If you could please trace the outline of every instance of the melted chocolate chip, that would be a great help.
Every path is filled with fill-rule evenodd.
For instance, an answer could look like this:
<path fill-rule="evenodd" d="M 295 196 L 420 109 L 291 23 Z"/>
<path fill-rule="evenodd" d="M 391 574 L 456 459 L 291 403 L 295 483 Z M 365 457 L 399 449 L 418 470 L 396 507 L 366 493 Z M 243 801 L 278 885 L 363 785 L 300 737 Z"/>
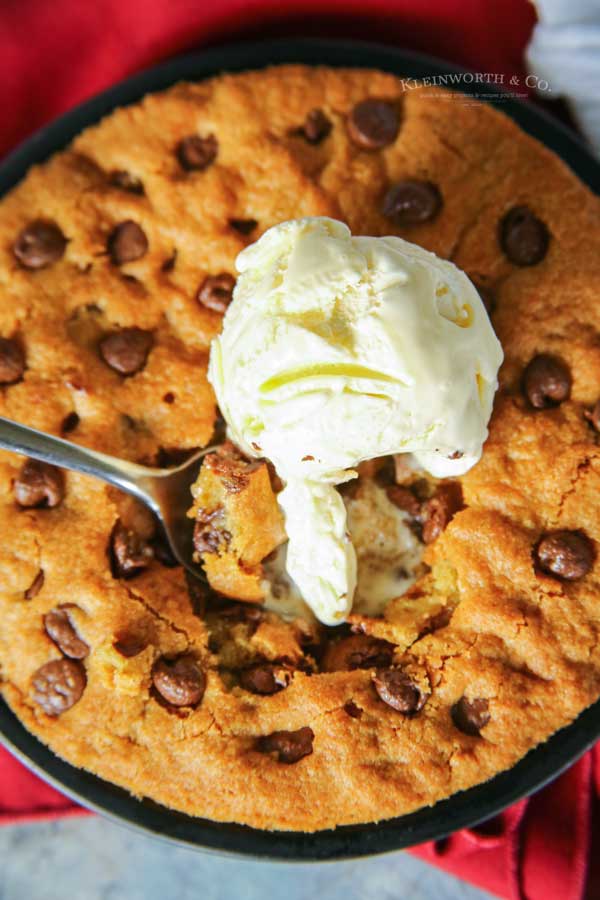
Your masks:
<path fill-rule="evenodd" d="M 256 228 L 258 224 L 257 220 L 251 219 L 243 219 L 233 218 L 229 220 L 230 226 L 239 233 L 245 236 L 249 235 Z"/>
<path fill-rule="evenodd" d="M 328 136 L 332 129 L 332 123 L 321 109 L 315 108 L 308 113 L 303 125 L 298 129 L 297 133 L 305 139 L 309 143 L 315 145 L 320 143 Z"/>
<path fill-rule="evenodd" d="M 535 550 L 535 559 L 540 569 L 547 574 L 563 580 L 576 580 L 582 578 L 591 571 L 595 558 L 594 545 L 587 535 L 580 531 L 558 530 L 546 534 L 541 538 Z"/>
<path fill-rule="evenodd" d="M 206 685 L 206 677 L 197 660 L 192 655 L 184 655 L 175 660 L 169 660 L 164 657 L 160 658 L 154 665 L 152 671 L 152 679 L 154 687 L 163 699 L 169 704 L 176 707 L 189 706 L 197 706 L 202 700 Z"/>
<path fill-rule="evenodd" d="M 117 520 L 112 530 L 109 542 L 109 556 L 113 577 L 128 579 L 140 574 L 149 565 L 153 558 L 153 551 L 148 542 L 143 539 L 132 530 L 125 527 L 121 520 Z"/>
<path fill-rule="evenodd" d="M 394 645 L 384 640 L 364 634 L 355 634 L 329 644 L 323 656 L 322 665 L 323 670 L 327 672 L 344 670 L 365 669 L 389 666 L 393 660 Z"/>
<path fill-rule="evenodd" d="M 375 480 L 377 484 L 386 489 L 390 486 L 396 484 L 395 471 L 395 462 L 393 456 L 387 456 L 382 459 L 375 472 Z"/>
<path fill-rule="evenodd" d="M 218 143 L 216 137 L 212 134 L 202 138 L 198 135 L 191 135 L 181 140 L 176 149 L 176 156 L 182 168 L 186 171 L 202 171 L 208 168 L 215 160 L 218 152 Z"/>
<path fill-rule="evenodd" d="M 407 715 L 413 715 L 420 711 L 424 706 L 428 696 L 422 692 L 406 672 L 398 668 L 378 669 L 373 678 L 373 683 L 376 691 L 381 700 L 397 711 Z"/>
<path fill-rule="evenodd" d="M 24 593 L 24 599 L 29 601 L 35 598 L 41 590 L 43 586 L 45 578 L 44 571 L 40 568 L 34 579 L 30 586 Z"/>
<path fill-rule="evenodd" d="M 69 610 L 77 607 L 70 604 L 54 608 L 44 616 L 44 626 L 47 634 L 65 656 L 75 659 L 85 659 L 89 653 L 89 647 L 78 635 L 70 617 Z"/>
<path fill-rule="evenodd" d="M 314 733 L 311 728 L 306 726 L 296 731 L 276 731 L 269 735 L 260 738 L 257 743 L 258 751 L 264 753 L 276 753 L 279 763 L 293 764 L 313 752 Z"/>
<path fill-rule="evenodd" d="M 456 728 L 462 732 L 470 736 L 479 736 L 481 730 L 490 722 L 489 704 L 487 699 L 477 698 L 469 701 L 466 697 L 462 697 L 451 709 L 451 714 L 452 720 Z"/>
<path fill-rule="evenodd" d="M 393 143 L 397 136 L 400 122 L 400 118 L 398 105 L 394 102 L 378 99 L 367 99 L 354 106 L 347 120 L 348 133 L 353 142 L 363 149 L 368 150 L 378 150 Z"/>
<path fill-rule="evenodd" d="M 154 342 L 152 333 L 136 327 L 131 327 L 109 334 L 102 339 L 99 345 L 100 354 L 105 362 L 115 371 L 125 376 L 131 376 L 142 370 L 146 364 L 147 358 Z"/>
<path fill-rule="evenodd" d="M 210 469 L 221 481 L 227 493 L 240 493 L 248 486 L 250 474 L 262 466 L 265 462 L 258 460 L 249 463 L 237 450 L 233 445 L 228 442 L 215 451 L 205 457 L 203 465 Z"/>
<path fill-rule="evenodd" d="M 64 496 L 64 478 L 61 470 L 49 464 L 28 458 L 24 464 L 14 483 L 14 493 L 16 501 L 20 506 L 28 508 L 37 507 L 53 508 L 60 504 Z"/>
<path fill-rule="evenodd" d="M 262 695 L 272 695 L 282 690 L 287 687 L 291 679 L 290 671 L 280 665 L 264 663 L 256 665 L 244 670 L 240 673 L 239 680 L 241 687 L 250 692 Z"/>
<path fill-rule="evenodd" d="M 408 513 L 411 517 L 416 518 L 420 515 L 421 509 L 421 503 L 412 491 L 407 487 L 394 484 L 386 487 L 386 493 L 389 499 L 394 505 Z"/>
<path fill-rule="evenodd" d="M 220 506 L 211 512 L 203 509 L 198 510 L 193 533 L 193 542 L 196 552 L 200 554 L 211 553 L 218 553 L 221 546 L 229 544 L 232 534 L 224 528 L 224 508 Z"/>
<path fill-rule="evenodd" d="M 548 248 L 550 237 L 548 230 L 544 223 L 538 218 L 525 206 L 519 206 L 512 209 L 503 217 L 499 229 L 499 238 L 500 244 L 509 261 L 518 266 L 531 266 L 540 262 L 546 255 Z"/>
<path fill-rule="evenodd" d="M 168 273 L 174 270 L 176 264 L 177 258 L 177 250 L 174 250 L 171 256 L 166 259 L 161 265 L 161 272 Z"/>
<path fill-rule="evenodd" d="M 600 400 L 589 410 L 584 410 L 584 416 L 589 422 L 596 432 L 600 432 Z"/>
<path fill-rule="evenodd" d="M 452 617 L 454 611 L 454 607 L 450 605 L 447 605 L 429 618 L 422 629 L 419 633 L 419 637 L 422 637 L 448 625 Z"/>
<path fill-rule="evenodd" d="M 442 198 L 439 190 L 432 182 L 407 179 L 392 186 L 385 195 L 382 210 L 383 215 L 390 219 L 398 226 L 402 227 L 424 223 L 435 218 L 442 207 Z"/>
<path fill-rule="evenodd" d="M 78 702 L 84 692 L 87 680 L 85 670 L 81 662 L 71 659 L 64 658 L 49 662 L 38 669 L 32 678 L 32 692 L 34 701 L 40 706 L 48 716 L 56 717 L 68 710 Z"/>
<path fill-rule="evenodd" d="M 143 638 L 132 635 L 125 635 L 115 639 L 113 643 L 113 647 L 119 654 L 125 658 L 132 658 L 138 655 L 148 646 L 148 642 Z"/>
<path fill-rule="evenodd" d="M 66 416 L 63 420 L 61 424 L 61 433 L 64 435 L 68 434 L 74 431 L 77 427 L 79 425 L 80 419 L 79 415 L 73 411 Z"/>
<path fill-rule="evenodd" d="M 235 285 L 235 278 L 229 273 L 223 272 L 214 276 L 207 276 L 201 284 L 196 297 L 197 301 L 202 305 L 207 308 L 223 314 L 226 310 L 231 301 L 233 292 Z"/>
<path fill-rule="evenodd" d="M 107 243 L 107 249 L 112 262 L 116 265 L 120 265 L 135 261 L 143 257 L 148 250 L 149 244 L 145 233 L 137 223 L 131 220 L 126 220 L 115 227 L 109 236 Z"/>
<path fill-rule="evenodd" d="M 129 193 L 137 195 L 144 195 L 145 191 L 142 181 L 136 176 L 124 170 L 115 170 L 109 174 L 109 182 L 111 185 Z"/>
<path fill-rule="evenodd" d="M 462 488 L 459 482 L 445 481 L 438 486 L 432 497 L 423 504 L 422 514 L 423 518 L 423 526 L 422 535 L 424 543 L 433 543 L 445 529 L 455 514 L 463 508 Z"/>
<path fill-rule="evenodd" d="M 539 354 L 530 361 L 523 374 L 522 387 L 525 395 L 531 405 L 535 409 L 543 409 L 556 406 L 569 398 L 571 390 L 572 380 L 570 372 L 566 365 L 558 358 L 545 354 Z"/>
<path fill-rule="evenodd" d="M 40 220 L 32 222 L 21 231 L 13 245 L 13 253 L 20 265 L 29 270 L 38 270 L 49 266 L 58 261 L 64 254 L 67 241 L 59 227 L 53 223 Z"/>
<path fill-rule="evenodd" d="M 0 338 L 0 385 L 10 385 L 16 383 L 22 378 L 25 368 L 25 358 L 22 350 L 18 343 L 13 339 Z"/>
<path fill-rule="evenodd" d="M 343 708 L 346 713 L 352 718 L 358 719 L 362 717 L 363 713 L 363 709 L 358 706 L 351 698 L 344 704 Z"/>

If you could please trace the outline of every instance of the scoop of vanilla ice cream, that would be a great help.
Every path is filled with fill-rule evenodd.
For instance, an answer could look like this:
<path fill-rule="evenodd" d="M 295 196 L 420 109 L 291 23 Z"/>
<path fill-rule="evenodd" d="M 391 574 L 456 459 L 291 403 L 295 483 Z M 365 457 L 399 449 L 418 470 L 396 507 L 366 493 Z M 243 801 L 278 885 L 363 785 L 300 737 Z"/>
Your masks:
<path fill-rule="evenodd" d="M 323 623 L 339 624 L 349 612 L 356 583 L 356 557 L 346 527 L 346 507 L 334 486 L 355 476 L 352 468 L 364 460 L 399 452 L 412 453 L 420 466 L 438 478 L 463 474 L 479 460 L 485 439 L 503 354 L 478 293 L 466 275 L 450 263 L 398 237 L 353 237 L 346 225 L 327 217 L 292 220 L 272 228 L 237 257 L 239 278 L 219 336 L 212 342 L 209 375 L 232 439 L 249 456 L 270 458 L 286 485 L 278 498 L 285 515 L 288 538 L 287 569 L 308 604 Z"/>

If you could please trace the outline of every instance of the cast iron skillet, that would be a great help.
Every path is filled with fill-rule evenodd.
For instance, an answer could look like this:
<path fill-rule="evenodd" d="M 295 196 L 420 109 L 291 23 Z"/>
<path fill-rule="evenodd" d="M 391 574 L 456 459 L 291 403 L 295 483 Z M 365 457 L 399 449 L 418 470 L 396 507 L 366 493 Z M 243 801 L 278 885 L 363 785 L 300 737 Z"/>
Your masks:
<path fill-rule="evenodd" d="M 31 770 L 81 804 L 140 831 L 192 847 L 220 853 L 283 861 L 318 861 L 337 860 L 389 852 L 445 836 L 459 828 L 471 826 L 500 812 L 503 808 L 544 785 L 572 763 L 600 737 L 600 700 L 583 712 L 576 721 L 527 754 L 515 767 L 491 780 L 417 812 L 375 825 L 347 826 L 312 834 L 267 832 L 233 824 L 221 824 L 180 814 L 148 800 L 137 800 L 125 791 L 59 759 L 24 728 L 4 702 L 0 699 L 0 741 Z M 414 78 L 462 71 L 443 62 L 388 47 L 360 43 L 310 39 L 219 46 L 176 59 L 128 79 L 68 113 L 33 136 L 0 165 L 0 196 L 18 182 L 30 167 L 66 145 L 75 135 L 116 107 L 138 101 L 145 93 L 165 89 L 178 80 L 198 80 L 226 70 L 232 71 L 286 62 L 371 67 Z M 535 107 L 504 99 L 497 105 L 527 131 L 561 156 L 585 183 L 600 192 L 600 166 L 573 134 Z M 477 84 L 478 93 L 492 93 L 498 89 Z"/>

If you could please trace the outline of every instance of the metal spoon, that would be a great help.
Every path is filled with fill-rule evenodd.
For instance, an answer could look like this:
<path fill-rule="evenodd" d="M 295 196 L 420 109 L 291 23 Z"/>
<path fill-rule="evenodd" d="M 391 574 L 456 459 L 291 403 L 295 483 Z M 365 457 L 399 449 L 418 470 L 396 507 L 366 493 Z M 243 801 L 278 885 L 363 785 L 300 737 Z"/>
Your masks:
<path fill-rule="evenodd" d="M 109 483 L 134 496 L 146 505 L 154 513 L 163 529 L 171 550 L 177 560 L 195 577 L 207 581 L 204 572 L 192 559 L 193 546 L 192 542 L 193 522 L 186 514 L 192 503 L 190 487 L 197 477 L 203 457 L 216 448 L 210 447 L 201 450 L 179 467 L 170 469 L 153 468 L 135 464 L 83 447 L 4 418 L 0 417 L 0 448 L 15 452 L 56 466 L 90 475 Z"/>

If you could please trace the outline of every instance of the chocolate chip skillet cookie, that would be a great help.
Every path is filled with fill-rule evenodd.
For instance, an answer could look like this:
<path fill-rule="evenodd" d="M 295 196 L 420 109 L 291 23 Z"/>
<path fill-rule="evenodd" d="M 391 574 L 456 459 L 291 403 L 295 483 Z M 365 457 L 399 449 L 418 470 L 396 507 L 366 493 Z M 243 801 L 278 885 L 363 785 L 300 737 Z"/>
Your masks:
<path fill-rule="evenodd" d="M 62 757 L 133 792 L 193 815 L 272 829 L 314 830 L 396 816 L 437 801 L 509 767 L 600 696 L 599 502 L 600 492 L 600 219 L 598 202 L 559 160 L 493 109 L 425 88 L 403 92 L 400 80 L 380 72 L 287 66 L 176 87 L 111 115 L 28 177 L 0 203 L 0 414 L 122 458 L 168 467 L 214 439 L 222 445 L 207 459 L 194 490 L 195 546 L 212 582 L 210 591 L 187 579 L 162 545 L 151 518 L 131 500 L 94 480 L 2 453 L 0 457 L 0 660 L 3 696 L 30 730 Z M 268 461 L 249 461 L 224 439 L 206 373 L 208 350 L 234 289 L 236 254 L 274 224 L 307 215 L 340 218 L 357 234 L 399 235 L 457 263 L 480 288 L 506 356 L 482 462 L 460 479 L 436 481 L 411 468 L 402 456 L 363 463 L 358 480 L 341 487 L 359 563 L 357 602 L 346 625 L 328 629 L 312 620 L 284 577 L 285 530 L 276 496 L 281 487 Z"/>

